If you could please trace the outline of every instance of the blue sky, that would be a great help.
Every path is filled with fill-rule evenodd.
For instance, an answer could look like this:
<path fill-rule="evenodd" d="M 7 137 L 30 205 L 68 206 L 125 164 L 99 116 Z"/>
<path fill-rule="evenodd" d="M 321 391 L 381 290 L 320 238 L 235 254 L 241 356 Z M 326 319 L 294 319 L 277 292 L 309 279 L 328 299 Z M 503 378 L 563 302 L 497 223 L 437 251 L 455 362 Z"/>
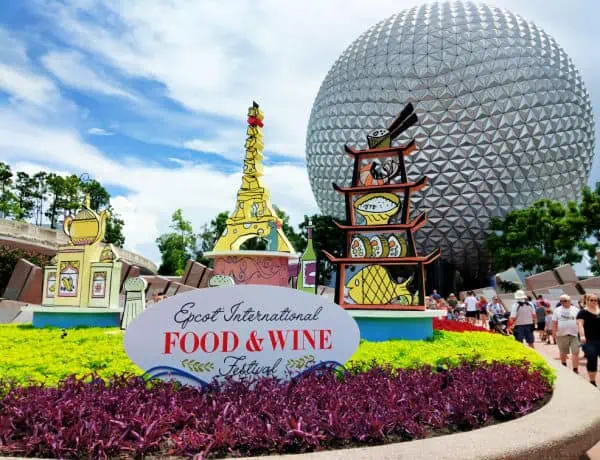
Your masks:
<path fill-rule="evenodd" d="M 125 217 L 126 246 L 156 261 L 160 258 L 153 240 L 168 227 L 171 213 L 180 206 L 197 229 L 220 211 L 232 209 L 240 179 L 246 109 L 254 98 L 265 109 L 266 179 L 274 203 L 286 210 L 296 223 L 306 214 L 317 212 L 304 166 L 304 139 L 311 105 L 329 68 L 351 41 L 379 20 L 421 2 L 396 0 L 283 2 L 272 0 L 239 1 L 77 0 L 24 0 L 0 2 L 0 159 L 18 170 L 34 172 L 41 169 L 80 174 L 86 172 L 102 181 L 113 194 L 113 205 Z M 572 2 L 566 11 L 564 2 L 535 0 L 526 2 L 497 0 L 487 3 L 506 8 L 534 22 L 555 38 L 580 69 L 595 108 L 600 107 L 600 60 L 595 58 L 600 37 L 597 20 L 600 9 L 593 0 Z M 597 154 L 590 182 L 600 180 L 600 160 Z"/>

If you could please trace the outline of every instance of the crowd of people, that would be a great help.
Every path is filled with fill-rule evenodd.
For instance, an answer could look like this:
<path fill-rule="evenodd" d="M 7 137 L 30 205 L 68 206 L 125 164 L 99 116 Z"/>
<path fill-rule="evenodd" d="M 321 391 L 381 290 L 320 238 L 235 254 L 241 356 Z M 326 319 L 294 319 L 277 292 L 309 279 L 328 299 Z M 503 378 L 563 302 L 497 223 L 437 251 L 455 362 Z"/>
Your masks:
<path fill-rule="evenodd" d="M 467 322 L 488 329 L 507 334 L 512 334 L 516 340 L 534 348 L 536 331 L 540 342 L 557 345 L 561 362 L 566 367 L 570 355 L 573 372 L 578 373 L 581 349 L 586 361 L 586 366 L 590 383 L 595 386 L 598 362 L 600 355 L 600 313 L 599 298 L 597 294 L 586 294 L 576 303 L 566 294 L 561 295 L 558 303 L 554 306 L 540 294 L 535 300 L 520 289 L 514 295 L 514 303 L 508 308 L 497 295 L 489 301 L 482 295 L 476 296 L 473 291 L 467 292 L 465 298 L 459 299 L 453 292 L 445 300 L 435 289 L 431 296 L 426 297 L 426 308 L 444 310 L 446 319 Z"/>

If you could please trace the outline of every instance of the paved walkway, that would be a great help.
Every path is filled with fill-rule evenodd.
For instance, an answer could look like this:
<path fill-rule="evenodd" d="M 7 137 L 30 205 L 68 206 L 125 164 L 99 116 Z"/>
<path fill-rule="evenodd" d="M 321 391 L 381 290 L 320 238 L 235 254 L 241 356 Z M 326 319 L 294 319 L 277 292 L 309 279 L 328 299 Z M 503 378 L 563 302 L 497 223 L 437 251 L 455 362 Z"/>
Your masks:
<path fill-rule="evenodd" d="M 545 356 L 558 362 L 560 362 L 560 358 L 558 348 L 556 345 L 548 345 L 538 341 L 536 334 L 536 341 L 535 346 L 537 351 Z M 587 452 L 587 457 L 583 457 L 582 460 L 600 460 L 600 442 Z M 586 365 L 586 361 L 582 351 L 580 354 L 579 371 L 579 375 L 586 380 L 588 380 Z M 567 363 L 571 370 L 572 366 L 570 358 Z"/>

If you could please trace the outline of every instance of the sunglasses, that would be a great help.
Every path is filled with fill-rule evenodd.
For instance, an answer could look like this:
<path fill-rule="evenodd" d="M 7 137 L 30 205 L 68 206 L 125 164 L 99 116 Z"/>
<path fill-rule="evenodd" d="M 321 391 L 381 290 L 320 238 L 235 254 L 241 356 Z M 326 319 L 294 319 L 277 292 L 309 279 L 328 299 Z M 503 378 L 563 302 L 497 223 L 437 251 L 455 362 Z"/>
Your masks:
<path fill-rule="evenodd" d="M 588 299 L 588 302 L 592 302 L 597 303 L 598 301 L 598 299 L 592 298 L 593 299 Z"/>

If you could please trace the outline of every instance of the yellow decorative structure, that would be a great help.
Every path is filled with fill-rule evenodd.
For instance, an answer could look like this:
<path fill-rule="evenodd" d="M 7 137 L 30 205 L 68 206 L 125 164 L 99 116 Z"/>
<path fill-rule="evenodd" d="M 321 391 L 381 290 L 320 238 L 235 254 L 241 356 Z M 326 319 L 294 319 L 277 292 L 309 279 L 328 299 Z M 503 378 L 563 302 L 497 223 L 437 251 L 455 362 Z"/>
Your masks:
<path fill-rule="evenodd" d="M 267 239 L 269 243 L 268 250 L 282 252 L 294 253 L 294 249 L 282 229 L 282 222 L 277 216 L 271 204 L 269 194 L 262 181 L 263 171 L 262 161 L 264 144 L 262 131 L 264 115 L 255 101 L 248 111 L 248 120 L 247 137 L 245 145 L 246 152 L 241 186 L 238 192 L 236 207 L 231 216 L 226 222 L 227 227 L 215 245 L 213 253 L 233 251 L 238 251 L 243 243 L 250 239 L 259 237 Z"/>
<path fill-rule="evenodd" d="M 90 199 L 87 195 L 82 208 L 74 217 L 67 217 L 64 222 L 64 232 L 69 238 L 70 244 L 59 247 L 58 252 L 49 265 L 44 268 L 42 307 L 30 307 L 34 314 L 34 327 L 48 326 L 71 327 L 84 325 L 97 326 L 119 325 L 119 301 L 120 279 L 122 264 L 114 247 L 101 243 L 104 237 L 109 214 L 107 210 L 97 213 L 90 208 Z M 90 313 L 87 316 L 80 313 Z"/>

